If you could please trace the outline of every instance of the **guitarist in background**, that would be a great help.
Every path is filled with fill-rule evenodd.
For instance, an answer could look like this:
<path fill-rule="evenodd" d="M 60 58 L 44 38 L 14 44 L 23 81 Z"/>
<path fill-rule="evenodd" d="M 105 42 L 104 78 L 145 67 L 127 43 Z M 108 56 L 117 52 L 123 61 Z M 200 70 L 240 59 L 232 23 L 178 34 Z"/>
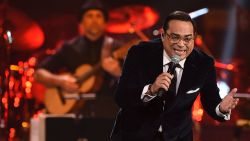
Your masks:
<path fill-rule="evenodd" d="M 98 78 L 97 82 L 102 82 L 100 86 L 95 86 L 92 92 L 96 92 L 96 100 L 91 100 L 85 101 L 84 105 L 81 108 L 80 113 L 85 117 L 93 117 L 110 118 L 114 118 L 116 113 L 118 109 L 115 104 L 113 100 L 113 95 L 114 85 L 117 79 L 121 73 L 121 62 L 111 57 L 112 52 L 119 47 L 119 43 L 112 38 L 105 35 L 105 29 L 108 18 L 108 14 L 100 3 L 93 1 L 82 6 L 79 17 L 79 29 L 80 35 L 72 40 L 63 44 L 63 45 L 57 53 L 47 58 L 39 64 L 37 69 L 35 73 L 35 79 L 49 87 L 58 87 L 62 89 L 67 92 L 79 92 L 79 85 L 76 78 L 73 75 L 76 69 L 80 66 L 84 64 L 88 64 L 93 66 L 96 64 L 101 63 L 101 70 L 94 74 Z M 57 73 L 63 70 L 72 74 L 70 75 L 62 75 Z"/>

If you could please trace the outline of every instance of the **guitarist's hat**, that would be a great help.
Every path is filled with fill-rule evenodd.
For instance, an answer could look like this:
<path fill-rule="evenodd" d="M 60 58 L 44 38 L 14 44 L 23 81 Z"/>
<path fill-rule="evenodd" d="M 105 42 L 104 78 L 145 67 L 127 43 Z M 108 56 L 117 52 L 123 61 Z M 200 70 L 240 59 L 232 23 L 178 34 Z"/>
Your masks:
<path fill-rule="evenodd" d="M 79 22 L 81 21 L 82 17 L 87 11 L 92 10 L 100 10 L 103 14 L 106 21 L 108 21 L 108 13 L 107 9 L 104 8 L 104 6 L 100 1 L 96 0 L 90 0 L 88 1 L 82 5 L 79 13 L 78 18 Z"/>

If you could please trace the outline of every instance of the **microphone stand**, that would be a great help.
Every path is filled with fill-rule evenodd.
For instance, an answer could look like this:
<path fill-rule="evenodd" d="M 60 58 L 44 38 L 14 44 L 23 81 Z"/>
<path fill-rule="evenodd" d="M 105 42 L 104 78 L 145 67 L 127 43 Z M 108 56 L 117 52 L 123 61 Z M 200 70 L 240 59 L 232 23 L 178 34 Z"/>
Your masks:
<path fill-rule="evenodd" d="M 9 124 L 10 106 L 10 92 L 9 88 L 10 72 L 10 64 L 11 48 L 13 40 L 12 36 L 12 32 L 10 30 L 10 22 L 7 18 L 7 0 L 5 0 L 3 3 L 3 21 L 2 25 L 0 25 L 0 65 L 1 68 L 0 71 L 0 86 L 1 84 L 0 93 L 0 98 L 1 102 L 0 107 L 0 129 L 6 129 L 4 133 L 5 136 L 7 141 L 9 140 L 9 136 L 10 128 Z"/>

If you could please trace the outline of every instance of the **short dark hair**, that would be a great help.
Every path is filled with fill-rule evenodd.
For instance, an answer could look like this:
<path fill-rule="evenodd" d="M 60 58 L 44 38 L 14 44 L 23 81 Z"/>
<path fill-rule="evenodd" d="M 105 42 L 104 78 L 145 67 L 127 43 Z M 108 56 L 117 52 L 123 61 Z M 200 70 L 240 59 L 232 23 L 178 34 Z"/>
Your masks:
<path fill-rule="evenodd" d="M 81 21 L 83 16 L 87 11 L 92 10 L 99 10 L 103 13 L 105 21 L 108 21 L 108 12 L 104 7 L 102 3 L 96 0 L 90 0 L 90 1 L 82 5 L 80 10 L 79 12 L 78 19 L 79 23 Z"/>
<path fill-rule="evenodd" d="M 169 22 L 172 20 L 177 20 L 191 22 L 193 26 L 194 35 L 196 35 L 197 31 L 196 23 L 192 20 L 188 13 L 181 11 L 175 11 L 171 13 L 165 18 L 164 22 L 163 27 L 164 32 L 166 32 L 166 31 L 169 27 Z"/>

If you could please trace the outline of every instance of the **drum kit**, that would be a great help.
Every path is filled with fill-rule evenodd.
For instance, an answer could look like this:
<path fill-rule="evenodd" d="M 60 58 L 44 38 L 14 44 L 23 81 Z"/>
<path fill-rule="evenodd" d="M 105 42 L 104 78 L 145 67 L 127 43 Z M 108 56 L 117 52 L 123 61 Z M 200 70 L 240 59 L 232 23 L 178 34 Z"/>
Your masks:
<path fill-rule="evenodd" d="M 44 41 L 45 37 L 44 33 L 40 25 L 20 11 L 4 3 L 0 5 L 0 63 L 1 67 L 0 84 L 1 85 L 0 92 L 0 128 L 4 128 L 11 129 L 14 120 L 15 124 L 21 120 L 26 120 L 32 116 L 32 109 L 33 105 L 29 105 L 29 99 L 34 99 L 42 104 L 43 100 L 43 95 L 44 87 L 34 81 L 33 75 L 36 62 L 36 58 L 32 57 L 25 61 L 21 61 L 16 65 L 10 64 L 11 54 L 12 50 L 23 51 L 31 51 L 40 48 Z M 110 19 L 107 28 L 107 32 L 114 34 L 135 34 L 142 40 L 150 40 L 142 31 L 155 25 L 159 18 L 159 14 L 151 7 L 143 5 L 132 5 L 118 8 L 110 11 Z M 20 119 L 20 116 L 28 117 L 24 119 Z"/>

